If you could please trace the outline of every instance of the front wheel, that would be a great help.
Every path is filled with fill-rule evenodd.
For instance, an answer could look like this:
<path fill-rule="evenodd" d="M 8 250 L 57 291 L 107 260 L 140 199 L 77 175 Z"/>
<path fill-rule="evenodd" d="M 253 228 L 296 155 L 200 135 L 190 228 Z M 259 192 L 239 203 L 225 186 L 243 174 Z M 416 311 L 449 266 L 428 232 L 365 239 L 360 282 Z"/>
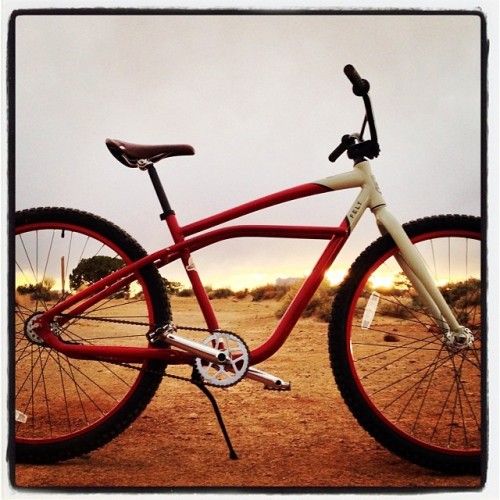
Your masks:
<path fill-rule="evenodd" d="M 482 400 L 482 365 L 481 238 L 479 218 L 464 216 L 437 216 L 412 222 L 404 226 L 461 325 L 469 329 L 471 336 L 463 345 L 451 344 L 439 326 L 440 318 L 433 318 L 426 311 L 416 291 L 396 260 L 398 250 L 390 235 L 382 236 L 361 254 L 351 268 L 335 299 L 329 331 L 330 356 L 336 381 L 344 399 L 359 423 L 376 439 L 391 451 L 419 465 L 449 473 L 476 473 L 480 470 L 482 426 L 481 404 Z"/>

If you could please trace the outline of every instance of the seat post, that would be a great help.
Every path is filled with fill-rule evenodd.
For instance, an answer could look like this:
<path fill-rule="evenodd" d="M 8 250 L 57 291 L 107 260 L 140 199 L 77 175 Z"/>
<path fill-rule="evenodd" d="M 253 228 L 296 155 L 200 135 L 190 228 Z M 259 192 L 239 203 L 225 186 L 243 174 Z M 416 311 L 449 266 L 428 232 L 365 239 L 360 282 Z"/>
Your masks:
<path fill-rule="evenodd" d="M 169 215 L 176 214 L 173 210 L 170 205 L 160 179 L 157 173 L 156 169 L 152 163 L 147 166 L 147 170 L 160 203 L 163 213 L 159 215 L 161 220 L 165 220 Z"/>

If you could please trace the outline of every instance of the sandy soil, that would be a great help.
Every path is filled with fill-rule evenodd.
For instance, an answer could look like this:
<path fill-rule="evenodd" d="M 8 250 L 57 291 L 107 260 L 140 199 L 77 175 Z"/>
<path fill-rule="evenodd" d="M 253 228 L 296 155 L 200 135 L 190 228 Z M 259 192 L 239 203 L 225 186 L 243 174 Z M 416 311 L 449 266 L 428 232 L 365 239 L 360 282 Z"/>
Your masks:
<path fill-rule="evenodd" d="M 108 445 L 86 456 L 49 466 L 17 465 L 14 470 L 16 486 L 21 489 L 34 487 L 49 488 L 69 487 L 78 489 L 115 487 L 124 488 L 229 488 L 271 491 L 277 488 L 315 489 L 319 489 L 412 488 L 479 488 L 482 478 L 475 476 L 446 476 L 419 467 L 399 458 L 380 446 L 359 426 L 345 405 L 335 385 L 329 362 L 327 348 L 327 325 L 313 320 L 301 320 L 286 344 L 276 356 L 258 367 L 292 382 L 292 390 L 288 392 L 265 391 L 259 383 L 244 381 L 228 389 L 211 389 L 218 401 L 239 460 L 230 460 L 227 449 L 208 400 L 191 384 L 166 378 L 151 404 L 132 426 Z M 252 348 L 261 336 L 267 336 L 275 322 L 273 302 L 261 302 L 221 300 L 214 303 L 223 320 L 224 327 L 244 336 Z M 193 315 L 193 302 L 189 299 L 174 298 L 173 305 L 176 323 L 193 325 L 198 321 Z M 177 367 L 175 373 L 188 373 Z"/>

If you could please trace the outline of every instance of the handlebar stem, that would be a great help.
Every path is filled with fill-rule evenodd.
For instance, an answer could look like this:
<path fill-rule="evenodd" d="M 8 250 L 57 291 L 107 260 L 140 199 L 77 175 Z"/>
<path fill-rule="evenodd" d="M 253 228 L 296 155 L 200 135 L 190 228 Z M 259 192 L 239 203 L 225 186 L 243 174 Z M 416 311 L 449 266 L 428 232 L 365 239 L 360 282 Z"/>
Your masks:
<path fill-rule="evenodd" d="M 344 72 L 353 85 L 353 93 L 358 96 L 362 97 L 366 113 L 361 132 L 360 134 L 344 135 L 339 146 L 329 155 L 329 161 L 334 162 L 346 151 L 349 158 L 354 160 L 356 163 L 366 158 L 372 159 L 379 156 L 380 150 L 377 135 L 373 111 L 368 93 L 370 88 L 370 84 L 367 80 L 363 80 L 352 65 L 348 65 L 344 68 Z M 363 141 L 362 137 L 367 122 L 371 139 Z"/>
<path fill-rule="evenodd" d="M 366 116 L 369 128 L 370 134 L 370 140 L 374 142 L 378 142 L 377 138 L 377 134 L 376 130 L 374 117 L 370 99 L 368 94 L 362 96 L 365 107 L 366 112 Z"/>

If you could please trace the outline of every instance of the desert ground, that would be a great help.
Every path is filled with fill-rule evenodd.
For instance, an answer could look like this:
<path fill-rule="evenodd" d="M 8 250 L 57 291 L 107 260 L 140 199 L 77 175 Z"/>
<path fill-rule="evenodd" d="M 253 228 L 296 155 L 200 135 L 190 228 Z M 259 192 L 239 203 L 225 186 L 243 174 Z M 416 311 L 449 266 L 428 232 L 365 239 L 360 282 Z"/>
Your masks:
<path fill-rule="evenodd" d="M 84 492 L 112 487 L 155 489 L 163 491 L 228 491 L 269 492 L 279 491 L 308 492 L 333 492 L 407 488 L 409 492 L 419 489 L 479 489 L 482 482 L 480 476 L 447 476 L 416 466 L 390 453 L 370 437 L 350 414 L 335 385 L 329 362 L 327 340 L 327 324 L 313 319 L 301 319 L 280 352 L 258 367 L 292 382 L 292 390 L 284 392 L 264 390 L 261 384 L 247 380 L 227 389 L 210 388 L 219 404 L 238 458 L 231 460 L 208 399 L 194 385 L 166 377 L 153 400 L 143 413 L 126 431 L 104 447 L 87 455 L 53 465 L 10 464 L 15 485 L 21 491 L 33 488 L 53 489 L 69 488 Z M 276 322 L 274 301 L 253 302 L 249 300 L 222 299 L 213 301 L 223 327 L 242 335 L 252 348 L 261 336 L 267 336 Z M 174 320 L 180 324 L 196 324 L 193 299 L 173 297 Z M 184 368 L 174 368 L 171 373 L 189 375 Z"/>

